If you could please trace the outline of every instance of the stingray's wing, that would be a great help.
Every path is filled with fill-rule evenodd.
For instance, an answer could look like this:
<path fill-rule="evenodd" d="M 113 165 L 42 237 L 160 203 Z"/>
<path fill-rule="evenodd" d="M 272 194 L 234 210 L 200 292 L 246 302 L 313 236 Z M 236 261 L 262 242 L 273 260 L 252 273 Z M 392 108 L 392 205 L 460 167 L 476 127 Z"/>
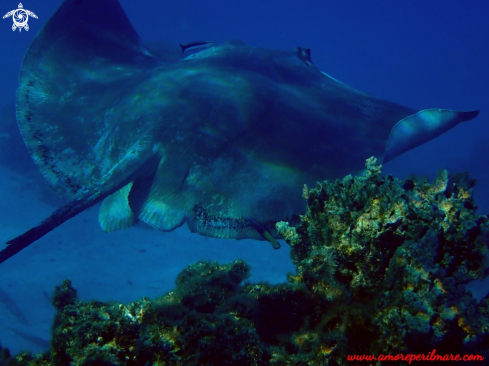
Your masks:
<path fill-rule="evenodd" d="M 69 199 L 76 197 L 92 184 L 97 183 L 116 166 L 129 153 L 137 155 L 145 147 L 141 146 L 142 136 L 127 136 L 117 140 L 120 127 L 117 122 L 110 119 L 112 109 L 129 89 L 147 75 L 157 62 L 144 48 L 118 1 L 99 2 L 95 8 L 90 1 L 65 1 L 32 43 L 25 57 L 19 79 L 20 85 L 17 91 L 17 120 L 28 149 L 49 185 L 59 194 Z M 136 135 L 137 123 L 126 122 L 127 130 Z"/>
<path fill-rule="evenodd" d="M 147 136 L 151 131 L 139 128 L 139 121 L 125 120 L 125 126 L 110 118 L 112 109 L 129 90 L 160 63 L 145 49 L 117 0 L 106 0 L 102 2 L 68 0 L 63 3 L 32 43 L 24 59 L 17 92 L 17 120 L 26 145 L 47 182 L 56 192 L 73 201 L 58 210 L 36 227 L 8 243 L 7 248 L 0 252 L 0 263 L 7 259 L 67 220 L 121 188 L 147 171 L 156 169 L 159 160 L 154 160 L 153 146 Z"/>
<path fill-rule="evenodd" d="M 387 143 L 383 162 L 386 163 L 401 154 L 427 142 L 446 132 L 460 123 L 471 120 L 479 115 L 479 111 L 464 112 L 442 109 L 428 109 L 409 116 L 399 121 L 392 129 Z"/>

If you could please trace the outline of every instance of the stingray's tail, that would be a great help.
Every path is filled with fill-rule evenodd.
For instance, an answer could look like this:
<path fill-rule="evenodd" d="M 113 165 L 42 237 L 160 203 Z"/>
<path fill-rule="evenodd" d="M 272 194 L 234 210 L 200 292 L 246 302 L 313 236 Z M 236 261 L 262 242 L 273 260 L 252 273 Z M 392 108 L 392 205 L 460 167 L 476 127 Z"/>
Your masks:
<path fill-rule="evenodd" d="M 64 206 L 58 209 L 38 225 L 19 236 L 7 242 L 7 247 L 0 251 L 0 263 L 5 261 L 45 235 L 65 222 L 90 207 L 101 201 L 113 193 L 120 189 L 139 176 L 156 167 L 158 161 L 155 156 L 151 156 L 142 164 L 131 173 L 122 179 L 118 179 L 118 183 L 108 185 L 105 181 L 96 185 L 90 192 L 79 198 L 73 200 Z M 129 166 L 123 162 L 112 171 L 112 175 L 122 176 L 122 172 Z M 111 181 L 110 176 L 106 179 Z"/>
<path fill-rule="evenodd" d="M 5 261 L 45 235 L 66 221 L 105 198 L 109 194 L 102 195 L 97 193 L 84 198 L 77 199 L 58 209 L 37 226 L 27 231 L 23 234 L 7 242 L 7 247 L 0 252 L 0 263 Z"/>

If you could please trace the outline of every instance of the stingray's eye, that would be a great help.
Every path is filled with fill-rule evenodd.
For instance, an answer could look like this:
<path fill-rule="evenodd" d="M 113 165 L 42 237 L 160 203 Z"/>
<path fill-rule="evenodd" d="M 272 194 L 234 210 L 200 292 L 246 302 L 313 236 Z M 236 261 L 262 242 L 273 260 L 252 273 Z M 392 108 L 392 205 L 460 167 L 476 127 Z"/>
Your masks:
<path fill-rule="evenodd" d="M 299 47 L 297 47 L 297 54 L 298 56 L 307 66 L 314 67 L 311 57 L 311 52 L 309 48 Z"/>

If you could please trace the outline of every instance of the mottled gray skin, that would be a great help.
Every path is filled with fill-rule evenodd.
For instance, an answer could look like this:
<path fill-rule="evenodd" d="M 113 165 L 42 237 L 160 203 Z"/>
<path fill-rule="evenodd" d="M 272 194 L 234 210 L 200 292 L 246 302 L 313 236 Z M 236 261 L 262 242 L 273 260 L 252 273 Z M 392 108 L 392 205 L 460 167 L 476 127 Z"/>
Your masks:
<path fill-rule="evenodd" d="M 36 228 L 13 240 L 8 254 L 0 255 L 0 261 L 4 260 L 82 210 L 105 198 L 99 217 L 102 228 L 108 231 L 126 228 L 141 220 L 163 231 L 170 231 L 186 222 L 192 231 L 212 237 L 264 239 L 244 218 L 250 217 L 262 223 L 276 236 L 274 223 L 281 220 L 290 220 L 304 211 L 304 203 L 299 194 L 303 185 L 360 171 L 367 156 L 382 157 L 393 126 L 399 121 L 401 127 L 411 126 L 410 116 L 418 111 L 360 92 L 327 76 L 303 57 L 304 50 L 280 51 L 251 47 L 239 42 L 230 42 L 215 46 L 175 62 L 158 59 L 145 48 L 116 0 L 80 1 L 67 0 L 60 8 L 32 43 L 23 63 L 17 97 L 17 119 L 28 149 L 52 188 L 71 201 Z M 402 145 L 389 159 L 424 142 L 414 123 L 413 138 L 404 142 L 400 133 L 390 140 L 391 145 Z M 450 126 L 476 116 L 455 112 L 450 117 Z"/>

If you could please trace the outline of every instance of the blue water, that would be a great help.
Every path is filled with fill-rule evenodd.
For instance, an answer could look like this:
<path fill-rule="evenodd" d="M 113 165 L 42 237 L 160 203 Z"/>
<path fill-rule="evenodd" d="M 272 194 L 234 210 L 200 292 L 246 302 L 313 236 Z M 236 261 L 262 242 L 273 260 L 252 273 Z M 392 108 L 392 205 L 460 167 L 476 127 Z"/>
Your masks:
<path fill-rule="evenodd" d="M 435 107 L 462 110 L 481 110 L 480 117 L 459 126 L 431 142 L 399 157 L 385 166 L 384 172 L 402 178 L 414 173 L 433 177 L 438 169 L 446 168 L 452 171 L 467 171 L 479 182 L 474 194 L 481 214 L 489 214 L 489 88 L 489 3 L 483 0 L 463 1 L 389 1 L 249 0 L 133 1 L 123 0 L 122 4 L 135 28 L 145 41 L 163 40 L 176 44 L 206 39 L 218 42 L 236 38 L 251 45 L 277 49 L 293 49 L 298 46 L 311 48 L 313 61 L 317 67 L 337 79 L 367 93 L 418 109 Z M 0 342 L 14 351 L 25 348 L 41 351 L 40 347 L 15 334 L 10 327 L 48 340 L 52 311 L 44 293 L 48 293 L 65 278 L 71 278 L 83 299 L 96 298 L 102 300 L 131 301 L 143 296 L 156 296 L 171 288 L 176 274 L 186 265 L 199 259 L 226 261 L 242 257 L 253 265 L 254 280 L 283 281 L 287 271 L 293 271 L 285 244 L 279 252 L 262 242 L 207 239 L 191 234 L 184 228 L 172 233 L 161 233 L 141 225 L 119 233 L 103 234 L 96 223 L 96 206 L 61 227 L 15 257 L 0 265 L 0 286 L 19 307 L 29 323 L 24 325 L 0 303 Z M 33 186 L 37 183 L 0 167 L 0 241 L 5 242 L 36 224 L 53 210 L 59 201 L 47 202 Z M 30 31 L 12 32 L 12 18 L 0 20 L 0 105 L 13 102 L 22 59 L 31 41 L 62 1 L 23 1 L 24 8 L 34 12 L 39 19 L 29 18 Z M 1 0 L 0 14 L 17 8 L 18 2 Z M 487 282 L 478 291 L 487 292 Z"/>

